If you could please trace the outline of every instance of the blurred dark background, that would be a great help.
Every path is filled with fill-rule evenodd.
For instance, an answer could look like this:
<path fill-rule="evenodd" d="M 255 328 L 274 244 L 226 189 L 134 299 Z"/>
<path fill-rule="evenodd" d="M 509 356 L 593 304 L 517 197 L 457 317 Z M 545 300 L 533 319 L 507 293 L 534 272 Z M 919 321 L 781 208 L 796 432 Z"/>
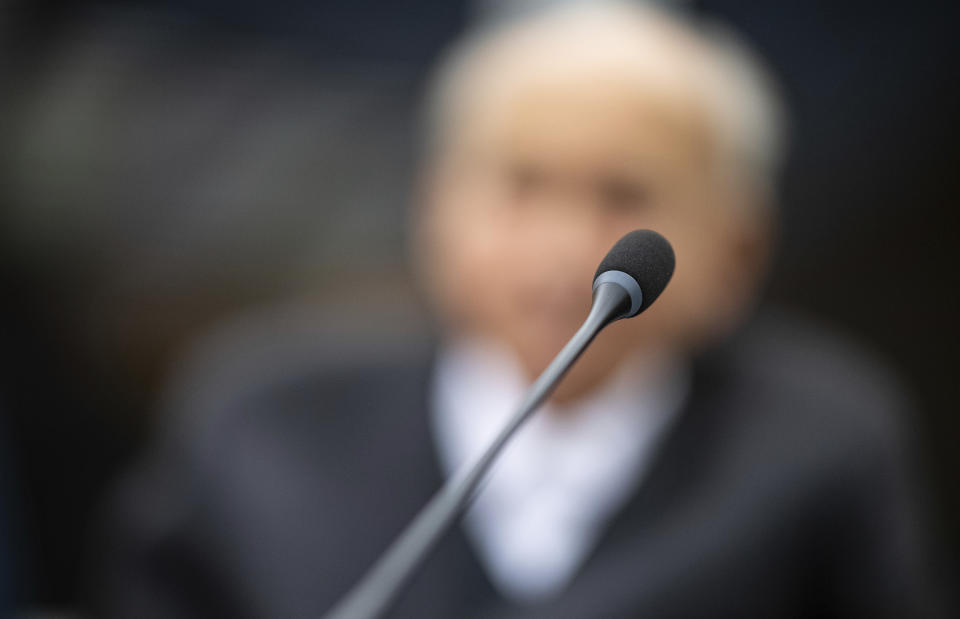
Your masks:
<path fill-rule="evenodd" d="M 503 2 L 243 0 L 41 1 L 0 2 L 0 200 L 3 302 L 0 306 L 0 607 L 71 608 L 80 600 L 88 528 L 107 489 L 150 436 L 157 398 L 178 358 L 199 338 L 232 317 L 276 306 L 297 308 L 293 314 L 385 322 L 402 331 L 419 312 L 404 258 L 405 212 L 415 160 L 417 102 L 435 56 L 473 20 Z M 935 530 L 949 558 L 960 548 L 958 381 L 958 242 L 953 213 L 960 189 L 957 172 L 960 100 L 956 10 L 944 2 L 719 1 L 682 4 L 731 23 L 765 55 L 782 82 L 793 114 L 793 146 L 784 181 L 780 255 L 769 286 L 769 300 L 845 330 L 899 370 L 918 405 L 917 432 L 932 491 Z M 373 299 L 360 283 L 376 283 Z"/>

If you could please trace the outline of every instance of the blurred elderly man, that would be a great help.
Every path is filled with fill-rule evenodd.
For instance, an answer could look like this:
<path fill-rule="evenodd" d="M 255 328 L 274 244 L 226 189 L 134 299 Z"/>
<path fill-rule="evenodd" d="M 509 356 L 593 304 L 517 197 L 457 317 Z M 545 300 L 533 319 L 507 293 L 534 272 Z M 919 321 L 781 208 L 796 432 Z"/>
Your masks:
<path fill-rule="evenodd" d="M 745 321 L 765 271 L 772 239 L 775 180 L 784 142 L 778 105 L 756 60 L 726 32 L 708 31 L 660 12 L 627 4 L 580 4 L 536 13 L 480 31 L 462 43 L 442 66 L 432 92 L 412 243 L 416 264 L 444 335 L 431 355 L 392 366 L 319 363 L 212 402 L 191 402 L 184 423 L 166 437 L 150 466 L 126 489 L 107 553 L 104 613 L 120 617 L 316 617 L 331 606 L 453 471 L 483 448 L 531 382 L 581 323 L 589 307 L 591 275 L 606 250 L 629 229 L 653 228 L 671 240 L 678 256 L 675 277 L 658 302 L 640 318 L 615 324 L 599 337 L 548 403 L 508 447 L 460 529 L 452 533 L 405 591 L 391 617 L 498 617 L 589 618 L 636 617 L 926 616 L 933 612 L 898 422 L 903 403 L 884 374 L 811 328 L 769 317 Z"/>

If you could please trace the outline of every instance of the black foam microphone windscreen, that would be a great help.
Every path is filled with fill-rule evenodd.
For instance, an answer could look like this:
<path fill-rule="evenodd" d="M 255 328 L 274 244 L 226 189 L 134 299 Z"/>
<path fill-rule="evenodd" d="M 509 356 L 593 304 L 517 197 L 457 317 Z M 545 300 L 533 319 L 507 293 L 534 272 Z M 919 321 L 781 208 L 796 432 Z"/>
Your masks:
<path fill-rule="evenodd" d="M 613 246 L 599 265 L 594 280 L 606 271 L 617 270 L 630 275 L 640 286 L 642 293 L 642 305 L 637 313 L 644 312 L 661 293 L 669 282 L 675 268 L 675 255 L 669 242 L 660 234 L 651 230 L 638 230 L 628 233 Z"/>

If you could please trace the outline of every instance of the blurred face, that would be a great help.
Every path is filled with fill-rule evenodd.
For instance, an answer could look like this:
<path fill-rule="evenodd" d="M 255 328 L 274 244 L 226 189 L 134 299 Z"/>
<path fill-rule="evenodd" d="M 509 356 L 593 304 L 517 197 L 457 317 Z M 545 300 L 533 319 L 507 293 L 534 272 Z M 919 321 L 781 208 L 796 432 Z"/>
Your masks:
<path fill-rule="evenodd" d="M 582 322 L 590 308 L 593 273 L 608 249 L 626 232 L 640 228 L 656 229 L 673 243 L 678 261 L 674 279 L 654 306 L 640 317 L 615 323 L 600 335 L 558 392 L 557 399 L 576 398 L 600 384 L 630 351 L 687 349 L 728 323 L 746 297 L 756 271 L 755 228 L 730 201 L 736 199 L 715 174 L 716 153 L 697 101 L 674 94 L 649 91 L 615 75 L 606 80 L 595 74 L 534 80 L 493 94 L 464 112 L 463 122 L 428 181 L 422 222 L 432 290 L 449 329 L 497 339 L 514 351 L 531 378 L 538 375 Z"/>

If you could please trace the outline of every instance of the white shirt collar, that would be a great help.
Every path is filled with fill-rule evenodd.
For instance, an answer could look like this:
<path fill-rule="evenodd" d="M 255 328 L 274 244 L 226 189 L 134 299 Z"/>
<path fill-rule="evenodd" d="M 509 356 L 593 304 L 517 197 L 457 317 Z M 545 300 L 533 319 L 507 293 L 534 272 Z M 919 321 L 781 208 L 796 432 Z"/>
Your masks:
<path fill-rule="evenodd" d="M 557 412 L 550 403 L 531 418 L 502 453 L 465 520 L 467 533 L 492 581 L 505 596 L 530 600 L 545 597 L 563 588 L 574 575 L 595 544 L 608 520 L 633 494 L 669 421 L 673 418 L 687 392 L 687 375 L 677 363 L 635 355 L 622 365 L 608 383 L 592 395 Z M 515 409 L 528 386 L 516 359 L 505 349 L 485 340 L 461 338 L 440 351 L 433 384 L 432 425 L 441 461 L 448 475 L 477 458 Z"/>

